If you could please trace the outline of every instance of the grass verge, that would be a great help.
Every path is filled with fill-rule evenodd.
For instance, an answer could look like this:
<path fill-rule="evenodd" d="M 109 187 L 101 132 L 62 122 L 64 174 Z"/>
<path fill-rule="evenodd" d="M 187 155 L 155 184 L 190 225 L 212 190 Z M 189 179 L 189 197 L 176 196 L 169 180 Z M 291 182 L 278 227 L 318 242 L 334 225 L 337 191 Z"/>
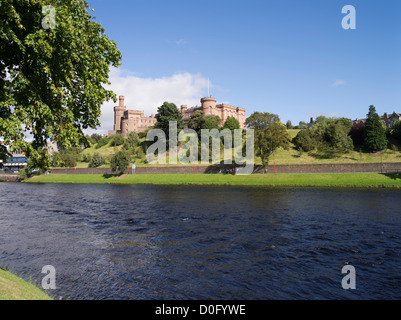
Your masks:
<path fill-rule="evenodd" d="M 105 184 L 145 184 L 168 185 L 237 185 L 260 186 L 288 186 L 311 187 L 340 187 L 397 188 L 401 188 L 401 173 L 395 173 L 382 174 L 376 173 L 321 173 L 306 174 L 298 173 L 296 174 L 274 174 L 238 175 L 208 174 L 159 174 L 123 175 L 119 176 L 109 175 L 76 175 L 70 174 L 60 175 L 52 174 L 44 176 L 33 177 L 26 182 L 31 183 L 56 183 Z"/>
<path fill-rule="evenodd" d="M 0 268 L 0 300 L 54 300 L 34 285 L 28 282 L 5 270 Z"/>

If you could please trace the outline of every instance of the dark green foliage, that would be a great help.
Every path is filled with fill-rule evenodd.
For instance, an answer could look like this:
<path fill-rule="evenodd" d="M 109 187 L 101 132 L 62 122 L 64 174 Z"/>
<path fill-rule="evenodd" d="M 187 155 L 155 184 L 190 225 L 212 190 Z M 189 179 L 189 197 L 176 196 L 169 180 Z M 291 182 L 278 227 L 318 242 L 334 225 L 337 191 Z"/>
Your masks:
<path fill-rule="evenodd" d="M 134 149 L 139 145 L 140 141 L 138 134 L 135 132 L 131 132 L 126 139 L 123 146 L 124 149 L 131 153 L 134 153 Z"/>
<path fill-rule="evenodd" d="M 401 123 L 398 119 L 397 122 L 396 120 L 388 131 L 388 137 L 398 144 L 401 144 Z"/>
<path fill-rule="evenodd" d="M 101 104 L 112 99 L 116 101 L 116 96 L 111 90 L 107 90 L 105 84 L 109 84 L 109 74 L 110 66 L 119 66 L 121 55 L 114 41 L 108 39 L 103 28 L 90 14 L 90 8 L 85 0 L 46 1 L 38 0 L 23 1 L 0 0 L 0 138 L 20 150 L 40 168 L 49 167 L 50 157 L 44 149 L 49 139 L 66 148 L 80 145 L 85 140 L 83 130 L 100 126 Z M 42 23 L 43 17 L 42 6 L 51 4 L 56 11 L 55 20 L 55 28 L 43 28 Z M 33 136 L 33 142 L 25 141 L 25 130 Z"/>
<path fill-rule="evenodd" d="M 89 162 L 87 163 L 91 162 L 92 158 L 92 155 L 90 154 L 83 154 L 82 158 L 82 162 Z"/>
<path fill-rule="evenodd" d="M 234 117 L 228 117 L 225 122 L 223 126 L 223 129 L 228 129 L 232 131 L 234 131 L 236 129 L 240 129 L 240 124 L 238 120 Z"/>
<path fill-rule="evenodd" d="M 90 142 L 94 145 L 98 143 L 101 138 L 102 140 L 102 135 L 94 133 L 94 134 L 91 135 L 89 141 L 90 139 Z"/>
<path fill-rule="evenodd" d="M 105 164 L 105 160 L 103 156 L 96 152 L 95 152 L 92 157 L 89 163 L 89 168 L 96 168 L 101 166 Z"/>
<path fill-rule="evenodd" d="M 76 163 L 81 160 L 81 155 L 82 149 L 78 147 L 73 147 L 67 149 L 60 152 L 60 157 L 61 161 L 60 165 L 63 167 L 67 167 L 72 168 L 70 167 L 75 167 Z"/>
<path fill-rule="evenodd" d="M 98 149 L 108 144 L 109 143 L 111 138 L 107 137 L 104 137 L 100 139 L 96 145 L 95 148 Z"/>
<path fill-rule="evenodd" d="M 349 134 L 352 126 L 352 122 L 350 119 L 342 118 L 328 118 L 321 116 L 316 119 L 315 124 L 311 127 L 304 130 L 301 130 L 293 140 L 293 142 L 296 148 L 301 151 L 309 152 L 316 149 L 326 157 L 331 157 L 345 153 L 353 150 L 353 143 Z"/>
<path fill-rule="evenodd" d="M 112 138 L 111 146 L 118 146 L 123 145 L 125 140 L 122 134 L 120 133 L 116 133 Z"/>
<path fill-rule="evenodd" d="M 174 121 L 178 122 L 177 123 L 177 132 L 179 132 L 184 128 L 184 124 L 181 112 L 179 110 L 175 104 L 174 103 L 164 102 L 163 105 L 158 108 L 158 112 L 156 116 L 157 121 L 154 127 L 155 128 L 163 130 L 166 135 L 166 138 L 169 139 L 169 122 Z"/>
<path fill-rule="evenodd" d="M 386 129 L 384 125 L 376 111 L 375 107 L 372 104 L 369 109 L 368 117 L 365 124 L 363 144 L 364 147 L 367 151 L 372 152 L 380 151 L 386 148 L 388 144 L 388 141 L 386 135 Z"/>
<path fill-rule="evenodd" d="M 267 168 L 270 156 L 279 148 L 288 149 L 291 139 L 284 124 L 281 123 L 277 114 L 254 112 L 251 116 L 247 118 L 245 122 L 247 127 L 254 130 L 255 140 L 255 148 L 256 154 L 260 156 L 263 164 Z"/>
<path fill-rule="evenodd" d="M 301 130 L 297 135 L 292 141 L 295 146 L 297 150 L 307 152 L 314 150 L 317 146 L 317 144 L 316 140 L 313 136 L 311 130 Z"/>
<path fill-rule="evenodd" d="M 111 167 L 113 172 L 119 171 L 118 172 L 122 173 L 128 168 L 130 160 L 130 158 L 127 152 L 123 150 L 119 151 L 115 154 L 112 157 L 110 161 Z"/>
<path fill-rule="evenodd" d="M 363 145 L 364 133 L 365 123 L 361 121 L 361 122 L 358 123 L 353 125 L 351 128 L 350 133 L 351 138 L 353 141 L 354 146 L 361 146 Z"/>

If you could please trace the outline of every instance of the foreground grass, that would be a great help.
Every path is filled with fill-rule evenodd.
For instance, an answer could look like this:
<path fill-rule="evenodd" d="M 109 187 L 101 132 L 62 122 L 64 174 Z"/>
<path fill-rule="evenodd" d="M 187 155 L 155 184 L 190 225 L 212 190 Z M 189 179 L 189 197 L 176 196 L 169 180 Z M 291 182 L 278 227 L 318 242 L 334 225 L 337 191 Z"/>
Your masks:
<path fill-rule="evenodd" d="M 352 173 L 302 174 L 298 174 L 277 174 L 235 175 L 211 174 L 157 174 L 153 175 L 149 174 L 113 176 L 101 175 L 67 175 L 60 175 L 52 174 L 44 176 L 37 176 L 30 179 L 26 182 L 35 183 L 78 183 L 85 184 L 89 183 L 100 184 L 146 184 L 169 185 L 237 185 L 260 186 L 289 186 L 312 187 L 378 187 L 401 188 L 401 173 L 388 174 L 368 173 Z"/>
<path fill-rule="evenodd" d="M 7 271 L 0 268 L 0 300 L 54 300 L 42 291 L 38 288 L 32 284 L 27 282 L 20 278 Z"/>

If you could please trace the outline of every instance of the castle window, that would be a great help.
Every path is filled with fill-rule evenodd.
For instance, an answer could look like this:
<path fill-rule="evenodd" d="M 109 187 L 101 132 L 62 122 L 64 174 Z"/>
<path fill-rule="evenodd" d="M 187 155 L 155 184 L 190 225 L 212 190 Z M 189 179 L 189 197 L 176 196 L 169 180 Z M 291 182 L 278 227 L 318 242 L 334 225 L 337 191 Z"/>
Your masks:
<path fill-rule="evenodd" d="M 209 113 L 211 116 L 212 112 L 212 107 L 209 107 Z"/>

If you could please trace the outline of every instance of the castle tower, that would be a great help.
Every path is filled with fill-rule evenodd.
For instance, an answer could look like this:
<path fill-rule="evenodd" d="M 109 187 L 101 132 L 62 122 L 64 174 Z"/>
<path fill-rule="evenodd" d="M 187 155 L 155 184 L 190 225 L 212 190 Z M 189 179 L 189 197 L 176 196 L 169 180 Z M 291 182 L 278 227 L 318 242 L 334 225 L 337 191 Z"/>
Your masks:
<path fill-rule="evenodd" d="M 201 106 L 205 115 L 211 115 L 216 114 L 216 98 L 208 97 L 206 97 L 201 99 Z"/>
<path fill-rule="evenodd" d="M 115 132 L 120 131 L 122 130 L 121 125 L 121 120 L 123 116 L 124 118 L 124 113 L 126 110 L 126 106 L 124 106 L 124 96 L 120 96 L 119 99 L 119 106 L 115 106 L 114 109 L 114 130 Z"/>

